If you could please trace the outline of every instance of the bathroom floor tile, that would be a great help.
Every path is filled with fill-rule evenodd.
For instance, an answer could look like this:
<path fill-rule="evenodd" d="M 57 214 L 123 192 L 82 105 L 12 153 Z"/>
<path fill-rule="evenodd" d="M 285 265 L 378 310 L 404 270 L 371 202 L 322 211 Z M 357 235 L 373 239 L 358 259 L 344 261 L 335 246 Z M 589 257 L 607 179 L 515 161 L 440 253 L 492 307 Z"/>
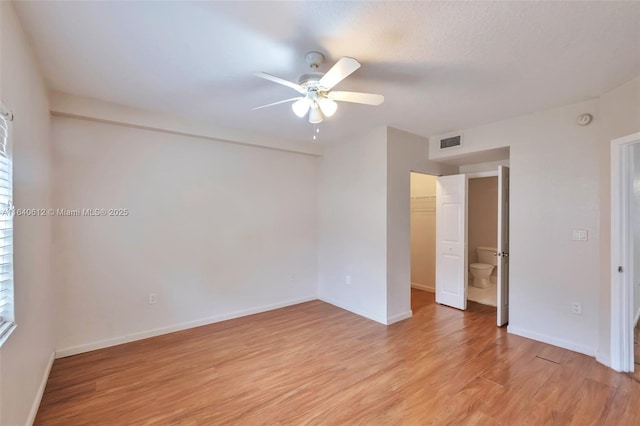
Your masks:
<path fill-rule="evenodd" d="M 486 305 L 493 306 L 497 306 L 497 291 L 496 286 L 497 285 L 493 284 L 487 288 L 478 288 L 470 285 L 468 288 L 468 292 L 467 296 L 468 300 L 474 301 Z"/>

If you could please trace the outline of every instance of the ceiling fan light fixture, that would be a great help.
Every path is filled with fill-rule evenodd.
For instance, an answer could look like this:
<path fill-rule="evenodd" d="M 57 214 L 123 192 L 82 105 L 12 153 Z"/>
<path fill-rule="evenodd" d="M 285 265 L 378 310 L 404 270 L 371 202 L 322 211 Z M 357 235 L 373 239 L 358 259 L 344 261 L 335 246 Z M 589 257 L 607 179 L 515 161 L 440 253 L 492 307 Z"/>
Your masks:
<path fill-rule="evenodd" d="M 323 115 L 317 103 L 314 103 L 309 112 L 309 123 L 316 124 L 322 123 L 323 121 Z"/>
<path fill-rule="evenodd" d="M 253 108 L 255 110 L 291 102 L 292 109 L 296 116 L 303 118 L 308 115 L 307 119 L 309 123 L 314 124 L 314 129 L 317 134 L 317 125 L 321 123 L 327 118 L 332 117 L 337 111 L 337 101 L 355 103 L 367 105 L 380 105 L 384 100 L 384 96 L 375 94 L 343 91 L 333 91 L 333 88 L 362 66 L 355 58 L 347 57 L 342 57 L 325 73 L 319 72 L 319 65 L 324 61 L 324 55 L 316 51 L 308 53 L 305 58 L 311 70 L 299 77 L 296 83 L 263 72 L 255 73 L 256 76 L 295 90 L 300 95 L 296 97 L 271 103 Z"/>
<path fill-rule="evenodd" d="M 295 114 L 299 117 L 301 118 L 305 116 L 309 110 L 311 105 L 311 103 L 308 98 L 304 98 L 297 101 L 292 104 L 292 109 Z"/>
<path fill-rule="evenodd" d="M 335 113 L 337 109 L 337 103 L 334 101 L 325 97 L 323 97 L 319 99 L 318 103 L 323 115 L 327 117 L 332 117 Z"/>

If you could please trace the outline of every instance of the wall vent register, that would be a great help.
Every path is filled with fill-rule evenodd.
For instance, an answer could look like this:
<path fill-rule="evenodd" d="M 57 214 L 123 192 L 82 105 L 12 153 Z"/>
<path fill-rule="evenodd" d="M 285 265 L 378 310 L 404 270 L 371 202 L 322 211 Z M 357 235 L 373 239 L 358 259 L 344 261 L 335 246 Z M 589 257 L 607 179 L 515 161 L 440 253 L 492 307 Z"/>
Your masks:
<path fill-rule="evenodd" d="M 461 145 L 461 135 L 456 135 L 458 136 L 454 136 L 446 138 L 440 140 L 440 149 L 444 149 L 449 148 L 456 147 Z"/>

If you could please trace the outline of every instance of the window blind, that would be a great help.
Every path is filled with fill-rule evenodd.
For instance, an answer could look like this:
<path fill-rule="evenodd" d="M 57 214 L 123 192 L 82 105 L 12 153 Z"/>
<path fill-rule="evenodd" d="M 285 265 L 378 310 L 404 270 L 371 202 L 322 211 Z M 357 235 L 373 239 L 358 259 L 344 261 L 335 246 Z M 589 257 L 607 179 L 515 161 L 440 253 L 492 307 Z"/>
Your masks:
<path fill-rule="evenodd" d="M 14 324 L 13 281 L 13 208 L 12 197 L 13 193 L 12 182 L 12 162 L 10 152 L 11 115 L 0 111 L 0 339 L 7 334 Z"/>

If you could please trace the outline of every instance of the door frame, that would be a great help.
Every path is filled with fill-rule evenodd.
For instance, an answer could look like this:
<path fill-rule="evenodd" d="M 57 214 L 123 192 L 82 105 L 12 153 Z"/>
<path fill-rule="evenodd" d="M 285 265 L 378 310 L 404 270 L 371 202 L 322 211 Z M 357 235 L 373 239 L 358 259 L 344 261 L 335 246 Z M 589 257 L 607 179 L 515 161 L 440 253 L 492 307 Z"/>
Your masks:
<path fill-rule="evenodd" d="M 499 169 L 496 170 L 477 172 L 466 173 L 467 179 L 467 183 L 471 179 L 493 177 L 499 178 Z M 496 287 L 496 292 L 500 290 L 498 285 Z M 498 221 L 498 226 L 501 226 L 499 219 Z M 467 260 L 467 268 L 469 268 L 469 263 Z M 496 312 L 496 320 L 498 317 L 498 312 Z M 496 310 L 498 310 L 500 306 L 496 306 Z M 501 184 L 498 180 L 497 185 Z M 498 220 L 500 215 L 499 213 L 498 213 Z M 503 326 L 498 325 L 499 328 Z M 467 286 L 469 285 L 467 280 Z M 510 167 L 509 165 L 505 167 Z M 496 247 L 499 245 L 497 243 Z"/>
<path fill-rule="evenodd" d="M 479 178 L 494 177 L 498 178 L 499 174 L 498 168 L 496 170 L 477 172 L 465 173 L 466 178 L 467 182 L 467 189 L 469 186 L 469 180 Z M 470 263 L 467 255 L 466 269 L 470 275 L 469 268 Z M 468 288 L 469 284 L 469 279 L 467 275 L 467 280 L 465 284 Z M 468 202 L 467 204 L 467 217 L 468 215 Z M 468 232 L 468 225 L 467 227 L 467 234 Z M 467 239 L 467 245 L 468 243 L 468 237 Z M 497 292 L 497 285 L 496 290 Z"/>
<path fill-rule="evenodd" d="M 630 237 L 632 232 L 631 207 L 631 181 L 633 177 L 632 145 L 640 142 L 640 132 L 625 136 L 611 141 L 611 239 L 611 266 L 610 270 L 611 286 L 611 367 L 617 371 L 631 372 L 634 370 L 633 337 L 634 316 L 633 309 L 634 300 L 633 273 L 633 243 Z M 623 269 L 622 274 L 617 270 L 620 265 Z"/>
<path fill-rule="evenodd" d="M 502 327 L 507 325 L 509 321 L 509 277 L 510 261 L 509 257 L 510 247 L 509 243 L 510 223 L 509 219 L 510 209 L 510 167 L 501 165 L 498 168 L 498 229 L 497 246 L 498 250 L 496 254 L 497 258 L 497 296 L 496 300 L 497 316 L 497 326 Z"/>

